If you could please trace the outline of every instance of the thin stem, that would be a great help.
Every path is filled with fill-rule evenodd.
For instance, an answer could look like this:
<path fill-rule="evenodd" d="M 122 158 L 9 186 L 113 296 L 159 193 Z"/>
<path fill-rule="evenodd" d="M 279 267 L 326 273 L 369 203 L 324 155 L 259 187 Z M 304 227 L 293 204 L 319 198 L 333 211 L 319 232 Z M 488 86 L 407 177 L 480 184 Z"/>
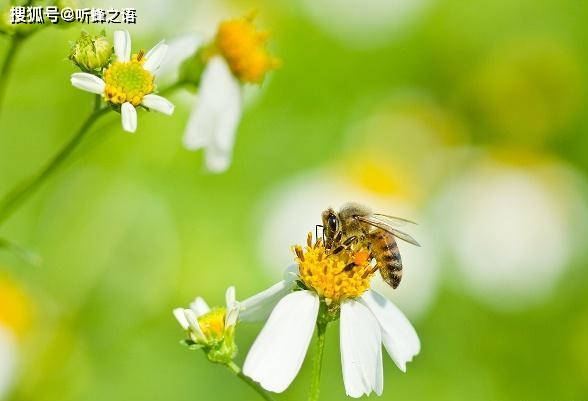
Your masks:
<path fill-rule="evenodd" d="M 6 53 L 4 61 L 0 70 L 0 110 L 2 110 L 3 101 L 6 91 L 9 76 L 12 69 L 14 63 L 15 57 L 24 39 L 25 38 L 18 35 L 12 35 L 9 40 L 9 46 Z"/>
<path fill-rule="evenodd" d="M 322 368 L 322 362 L 324 350 L 325 340 L 325 335 L 328 322 L 324 320 L 319 318 L 317 322 L 317 340 L 315 350 L 311 383 L 309 397 L 309 401 L 316 401 L 319 399 L 320 387 L 321 372 Z"/>
<path fill-rule="evenodd" d="M 6 194 L 0 202 L 0 226 L 8 218 L 32 195 L 37 191 L 40 187 L 64 162 L 80 143 L 96 120 L 105 113 L 109 109 L 106 107 L 100 108 L 98 107 L 90 114 L 74 135 L 63 147 L 46 165 L 40 172 L 28 180 L 22 183 Z"/>
<path fill-rule="evenodd" d="M 230 371 L 247 384 L 253 389 L 265 400 L 269 401 L 273 401 L 273 399 L 259 384 L 255 382 L 251 379 L 243 374 L 241 370 L 234 362 L 230 361 L 225 365 Z"/>

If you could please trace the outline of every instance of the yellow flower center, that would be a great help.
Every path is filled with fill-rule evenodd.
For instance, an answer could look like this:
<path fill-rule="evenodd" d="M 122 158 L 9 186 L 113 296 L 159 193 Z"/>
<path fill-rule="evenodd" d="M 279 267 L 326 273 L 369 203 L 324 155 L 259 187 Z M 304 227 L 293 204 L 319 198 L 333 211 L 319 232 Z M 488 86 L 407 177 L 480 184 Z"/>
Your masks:
<path fill-rule="evenodd" d="M 199 325 L 205 337 L 210 340 L 220 340 L 224 337 L 225 321 L 226 312 L 225 308 L 215 308 L 209 312 L 199 317 L 198 320 Z"/>
<path fill-rule="evenodd" d="M 354 298 L 363 294 L 370 286 L 370 280 L 373 275 L 373 269 L 370 263 L 369 251 L 361 246 L 356 249 L 345 249 L 335 255 L 332 249 L 325 249 L 320 239 L 313 245 L 309 234 L 309 243 L 304 249 L 299 246 L 293 247 L 297 256 L 295 260 L 299 267 L 299 277 L 306 287 L 313 290 L 329 304 L 333 301 L 338 303 L 348 298 Z"/>
<path fill-rule="evenodd" d="M 253 16 L 224 21 L 219 24 L 215 42 L 218 49 L 227 61 L 233 73 L 243 82 L 256 83 L 260 83 L 267 72 L 279 66 L 279 60 L 269 54 L 265 48 L 268 36 L 267 32 L 256 31 L 252 23 Z"/>
<path fill-rule="evenodd" d="M 140 105 L 144 96 L 154 91 L 154 76 L 148 71 L 143 68 L 144 59 L 142 51 L 138 54 L 134 54 L 129 62 L 115 62 L 111 64 L 109 68 L 104 71 L 103 77 L 106 84 L 104 96 L 105 100 L 113 104 L 119 104 L 129 102 L 136 106 Z"/>

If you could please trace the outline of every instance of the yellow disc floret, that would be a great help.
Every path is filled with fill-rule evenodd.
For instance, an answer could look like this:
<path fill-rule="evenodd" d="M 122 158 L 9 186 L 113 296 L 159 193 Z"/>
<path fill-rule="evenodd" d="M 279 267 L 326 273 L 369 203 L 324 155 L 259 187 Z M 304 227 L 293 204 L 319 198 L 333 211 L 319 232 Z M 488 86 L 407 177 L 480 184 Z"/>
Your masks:
<path fill-rule="evenodd" d="M 136 106 L 140 105 L 144 96 L 154 91 L 154 77 L 152 73 L 143 68 L 144 59 L 143 59 L 142 52 L 133 56 L 129 62 L 115 62 L 111 64 L 109 68 L 104 71 L 103 78 L 106 84 L 104 95 L 105 100 L 113 104 L 119 105 L 124 103 L 129 102 Z"/>
<path fill-rule="evenodd" d="M 267 72 L 279 66 L 279 60 L 268 53 L 265 47 L 268 37 L 268 33 L 256 30 L 252 23 L 253 16 L 224 21 L 219 24 L 215 42 L 217 48 L 227 61 L 232 71 L 242 82 L 255 83 L 260 83 Z"/>
<path fill-rule="evenodd" d="M 226 312 L 225 308 L 215 308 L 209 312 L 199 317 L 198 318 L 198 322 L 201 329 L 203 333 L 207 340 L 222 340 L 224 336 L 225 328 L 225 320 Z"/>
<path fill-rule="evenodd" d="M 362 247 L 355 249 L 350 249 L 334 254 L 332 249 L 326 249 L 320 240 L 313 244 L 309 239 L 309 244 L 304 248 L 295 245 L 296 261 L 299 267 L 299 276 L 304 285 L 315 292 L 326 300 L 327 304 L 334 302 L 338 303 L 348 298 L 354 298 L 363 294 L 370 286 L 370 280 L 373 275 L 373 269 L 371 265 L 368 250 Z"/>

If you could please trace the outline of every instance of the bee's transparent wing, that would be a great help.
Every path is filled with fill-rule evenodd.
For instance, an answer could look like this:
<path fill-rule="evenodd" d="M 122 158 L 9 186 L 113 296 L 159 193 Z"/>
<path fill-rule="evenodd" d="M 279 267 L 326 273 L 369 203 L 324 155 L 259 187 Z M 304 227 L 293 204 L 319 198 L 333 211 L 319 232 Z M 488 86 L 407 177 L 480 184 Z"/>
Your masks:
<path fill-rule="evenodd" d="M 372 216 L 376 218 L 386 224 L 393 226 L 403 226 L 407 224 L 412 224 L 416 225 L 419 224 L 415 222 L 404 218 L 388 215 L 379 213 L 374 213 Z"/>
<path fill-rule="evenodd" d="M 412 237 L 408 234 L 401 231 L 395 229 L 388 224 L 385 223 L 373 216 L 357 216 L 356 219 L 370 225 L 381 229 L 388 232 L 396 237 L 416 246 L 420 246 L 420 244 Z"/>

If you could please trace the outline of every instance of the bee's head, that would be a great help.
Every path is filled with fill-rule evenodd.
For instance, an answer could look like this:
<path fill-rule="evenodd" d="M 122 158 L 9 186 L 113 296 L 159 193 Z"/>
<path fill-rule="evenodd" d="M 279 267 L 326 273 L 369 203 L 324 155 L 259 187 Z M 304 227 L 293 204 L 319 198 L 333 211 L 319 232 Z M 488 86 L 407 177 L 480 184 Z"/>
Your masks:
<path fill-rule="evenodd" d="M 324 232 L 327 248 L 339 230 L 340 228 L 340 222 L 338 216 L 332 208 L 330 208 L 322 212 L 323 233 Z"/>

